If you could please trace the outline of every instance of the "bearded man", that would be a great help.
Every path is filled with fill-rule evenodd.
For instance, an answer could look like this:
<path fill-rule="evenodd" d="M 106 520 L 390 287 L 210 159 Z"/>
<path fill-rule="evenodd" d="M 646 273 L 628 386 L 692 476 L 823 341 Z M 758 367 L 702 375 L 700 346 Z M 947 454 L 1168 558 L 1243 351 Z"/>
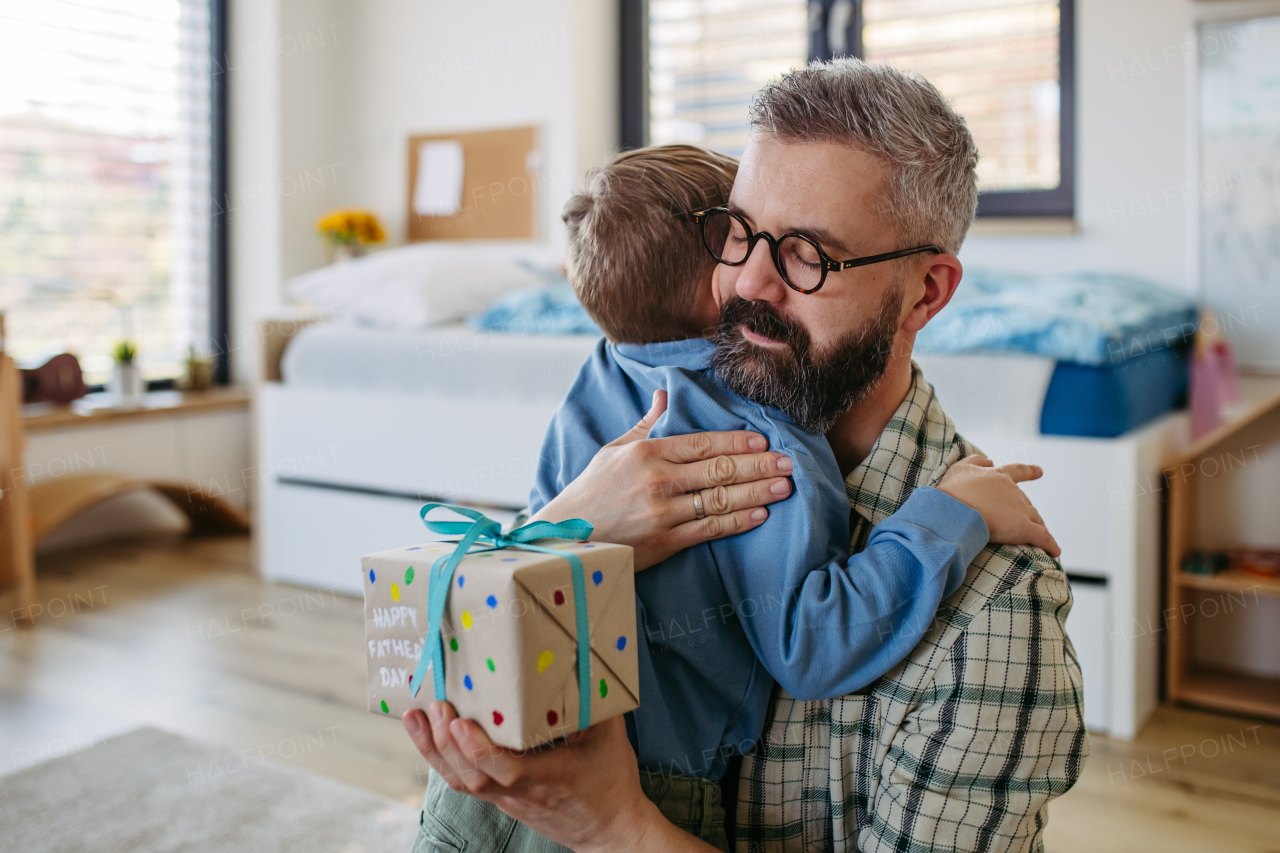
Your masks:
<path fill-rule="evenodd" d="M 917 333 L 948 303 L 962 277 L 959 249 L 976 210 L 976 148 L 963 121 L 930 84 L 892 69 L 843 58 L 792 72 L 758 93 L 752 109 L 753 135 L 709 245 L 716 257 L 720 319 L 714 365 L 720 380 L 744 397 L 781 410 L 810 429 L 825 432 L 846 480 L 855 551 L 863 547 L 873 526 L 896 510 L 919 485 L 936 485 L 950 465 L 977 450 L 960 436 L 910 355 Z M 744 759 L 735 812 L 738 850 L 1001 851 L 1042 849 L 1048 802 L 1074 785 L 1088 752 L 1079 666 L 1064 627 L 1072 596 L 1062 567 L 1038 548 L 992 545 L 970 564 L 964 584 L 943 603 L 923 639 L 897 667 L 858 694 L 805 703 L 777 690 L 763 738 Z M 563 748 L 522 756 L 491 748 L 480 729 L 438 702 L 426 717 L 411 711 L 404 723 L 421 751 L 451 785 L 486 800 L 572 850 L 711 850 L 666 822 L 642 795 L 621 720 L 578 732 Z M 551 522 L 579 516 L 593 522 L 597 539 L 634 545 L 639 565 L 650 565 L 687 546 L 762 524 L 757 509 L 773 500 L 757 485 L 782 470 L 750 433 L 710 433 L 646 440 L 660 403 L 632 431 L 602 450 L 584 473 L 536 516 Z M 714 513 L 695 519 L 689 492 L 715 489 Z"/>

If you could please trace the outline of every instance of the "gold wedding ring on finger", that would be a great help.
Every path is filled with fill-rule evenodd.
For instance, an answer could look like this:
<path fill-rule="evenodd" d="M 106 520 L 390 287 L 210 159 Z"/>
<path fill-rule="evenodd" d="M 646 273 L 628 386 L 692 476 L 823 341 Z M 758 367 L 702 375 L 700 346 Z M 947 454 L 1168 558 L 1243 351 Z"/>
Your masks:
<path fill-rule="evenodd" d="M 699 520 L 705 518 L 706 513 L 701 492 L 697 491 L 692 493 L 696 518 Z"/>

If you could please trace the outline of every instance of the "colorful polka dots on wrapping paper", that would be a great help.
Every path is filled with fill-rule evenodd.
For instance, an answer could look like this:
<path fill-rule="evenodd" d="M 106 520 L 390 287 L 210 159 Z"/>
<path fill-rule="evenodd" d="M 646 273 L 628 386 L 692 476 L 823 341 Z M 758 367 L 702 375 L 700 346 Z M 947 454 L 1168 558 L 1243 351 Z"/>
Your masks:
<path fill-rule="evenodd" d="M 556 653 L 549 649 L 539 651 L 535 658 L 535 668 L 538 674 L 544 673 L 553 667 L 556 661 Z M 562 725 L 563 708 L 552 708 L 545 711 L 546 725 L 555 731 Z M 592 693 L 600 700 L 608 699 L 610 692 L 610 684 L 606 678 L 598 678 L 594 683 Z M 569 604 L 569 590 L 565 588 L 558 588 L 551 591 L 551 603 L 558 608 Z M 605 580 L 603 571 L 599 569 L 588 570 L 589 587 L 600 587 Z M 618 635 L 612 644 L 617 653 L 625 653 L 628 643 L 626 635 Z M 484 600 L 490 608 L 495 608 L 497 601 L 495 597 L 491 595 Z M 493 658 L 488 658 L 485 663 L 493 672 Z M 515 557 L 501 558 L 508 563 L 518 561 Z M 555 550 L 568 550 L 568 546 L 553 546 Z M 582 547 L 594 547 L 589 544 Z M 565 733 L 559 730 L 558 734 Z"/>
<path fill-rule="evenodd" d="M 528 635 L 511 647 L 505 633 L 512 630 L 505 621 L 521 614 L 523 604 L 559 625 L 572 641 L 575 618 L 574 589 L 568 576 L 538 574 L 533 577 L 556 578 L 537 591 L 523 575 L 524 567 L 538 560 L 537 555 L 512 549 L 472 553 L 453 575 L 458 584 L 452 590 L 441 628 L 450 699 L 459 702 L 496 737 L 518 744 L 519 738 L 560 737 L 579 726 L 579 714 L 569 703 L 577 698 L 577 655 L 558 638 L 549 642 L 550 648 L 527 648 Z M 397 564 L 379 565 L 367 572 L 370 587 L 381 588 L 381 601 L 419 607 L 429 585 L 423 572 L 448 548 L 423 547 Z M 630 630 L 598 634 L 593 627 L 593 661 L 590 683 L 591 707 L 613 708 L 618 697 L 630 700 L 626 670 L 618 670 L 621 680 L 599 666 L 615 667 L 614 657 L 634 653 Z M 595 607 L 614 607 L 614 564 L 584 567 L 589 612 L 595 623 Z M 517 704 L 525 700 L 513 695 L 521 660 L 532 672 L 524 676 L 525 690 L 536 689 L 548 704 L 516 713 Z M 390 717 L 398 714 L 397 698 L 389 694 L 385 700 L 374 694 L 371 710 Z M 611 547 L 586 544 L 552 546 L 558 551 Z M 427 674 L 419 700 L 431 701 L 431 675 Z M 542 674 L 544 687 L 529 688 L 527 681 Z M 509 586 L 513 572 L 522 572 L 516 587 Z M 518 648 L 520 660 L 506 660 Z M 469 561 L 487 558 L 490 563 L 478 565 Z M 575 695 L 561 695 L 561 684 Z M 490 631 L 504 632 L 491 638 Z"/>

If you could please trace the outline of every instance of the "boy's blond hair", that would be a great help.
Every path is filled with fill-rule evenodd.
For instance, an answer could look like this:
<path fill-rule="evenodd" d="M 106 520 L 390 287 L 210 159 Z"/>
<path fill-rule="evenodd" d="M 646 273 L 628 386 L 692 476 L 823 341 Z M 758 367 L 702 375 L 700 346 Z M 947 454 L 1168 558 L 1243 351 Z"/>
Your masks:
<path fill-rule="evenodd" d="M 568 231 L 567 259 L 568 275 L 580 302 L 613 343 L 653 343 L 703 336 L 706 331 L 693 313 L 699 295 L 697 286 L 716 264 L 704 247 L 692 213 L 727 203 L 738 164 L 735 159 L 686 144 L 649 147 L 620 153 L 605 167 L 588 172 L 583 188 L 568 200 L 562 216 Z"/>

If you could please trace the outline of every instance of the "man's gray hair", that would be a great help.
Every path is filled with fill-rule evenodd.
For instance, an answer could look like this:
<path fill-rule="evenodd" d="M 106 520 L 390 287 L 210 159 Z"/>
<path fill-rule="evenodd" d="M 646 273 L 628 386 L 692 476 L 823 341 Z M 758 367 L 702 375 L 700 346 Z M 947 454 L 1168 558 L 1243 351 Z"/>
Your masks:
<path fill-rule="evenodd" d="M 930 82 L 886 65 L 868 63 L 854 58 L 842 58 L 797 69 L 772 82 L 755 95 L 751 109 L 751 130 L 766 133 L 783 142 L 833 142 L 851 144 L 886 163 L 890 169 L 890 188 L 881 215 L 898 227 L 905 248 L 932 243 L 951 253 L 958 252 L 975 214 L 978 194 L 976 182 L 977 148 L 965 123 Z"/>

